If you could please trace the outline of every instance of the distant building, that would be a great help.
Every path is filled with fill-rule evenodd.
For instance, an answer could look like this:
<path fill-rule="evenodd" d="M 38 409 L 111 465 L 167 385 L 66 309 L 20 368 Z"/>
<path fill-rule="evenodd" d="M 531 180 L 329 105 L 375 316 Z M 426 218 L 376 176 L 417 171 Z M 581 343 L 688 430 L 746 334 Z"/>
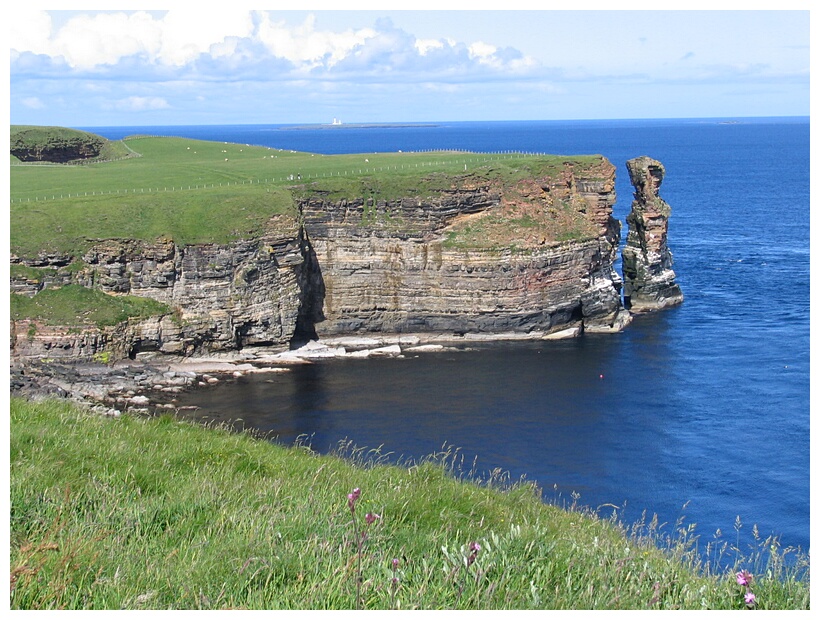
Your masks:
<path fill-rule="evenodd" d="M 334 117 L 332 123 L 332 125 L 342 125 L 342 121 Z"/>

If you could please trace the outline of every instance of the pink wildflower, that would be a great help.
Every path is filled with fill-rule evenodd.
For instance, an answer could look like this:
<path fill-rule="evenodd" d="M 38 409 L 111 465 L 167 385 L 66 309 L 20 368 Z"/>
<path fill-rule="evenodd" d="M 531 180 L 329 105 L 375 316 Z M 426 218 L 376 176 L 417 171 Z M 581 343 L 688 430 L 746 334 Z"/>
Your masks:
<path fill-rule="evenodd" d="M 398 558 L 393 558 L 392 562 L 392 566 L 394 571 L 398 568 L 399 562 Z"/>
<path fill-rule="evenodd" d="M 736 574 L 737 583 L 738 585 L 747 586 L 751 583 L 752 575 L 748 571 L 744 569 Z"/>
<path fill-rule="evenodd" d="M 471 542 L 468 548 L 469 548 L 470 554 L 467 558 L 467 565 L 468 567 L 474 563 L 476 559 L 477 555 L 481 548 L 477 542 Z"/>
<path fill-rule="evenodd" d="M 355 502 L 359 499 L 361 492 L 357 486 L 352 492 L 348 494 L 348 504 L 351 511 L 353 511 L 355 507 Z"/>
<path fill-rule="evenodd" d="M 749 590 L 750 591 L 747 591 L 744 598 L 747 605 L 751 605 L 750 606 L 755 604 L 755 600 L 756 598 L 753 592 Z"/>
<path fill-rule="evenodd" d="M 368 526 L 372 524 L 377 520 L 381 518 L 379 514 L 371 513 L 370 512 L 365 515 L 365 520 Z"/>

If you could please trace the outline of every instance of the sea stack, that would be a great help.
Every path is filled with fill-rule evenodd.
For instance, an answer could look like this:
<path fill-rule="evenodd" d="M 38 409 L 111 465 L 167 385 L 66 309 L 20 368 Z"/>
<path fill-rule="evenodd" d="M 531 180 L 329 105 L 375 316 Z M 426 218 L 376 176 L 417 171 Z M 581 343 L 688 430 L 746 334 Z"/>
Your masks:
<path fill-rule="evenodd" d="M 634 188 L 634 199 L 627 219 L 628 231 L 626 243 L 622 252 L 624 283 L 624 306 L 633 313 L 647 312 L 682 303 L 683 295 L 675 279 L 675 274 L 671 267 L 673 262 L 672 255 L 667 245 L 668 220 L 672 209 L 659 195 L 659 189 L 665 174 L 663 163 L 643 155 L 625 162 Z"/>

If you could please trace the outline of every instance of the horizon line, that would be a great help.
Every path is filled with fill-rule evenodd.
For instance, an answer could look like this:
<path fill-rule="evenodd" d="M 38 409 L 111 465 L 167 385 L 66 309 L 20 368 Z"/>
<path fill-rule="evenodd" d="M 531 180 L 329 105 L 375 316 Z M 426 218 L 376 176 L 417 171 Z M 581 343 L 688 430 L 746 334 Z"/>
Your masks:
<path fill-rule="evenodd" d="M 143 123 L 131 124 L 127 123 L 100 125 L 83 124 L 73 125 L 75 127 L 97 128 L 112 127 L 171 127 L 194 126 L 253 126 L 257 125 L 268 126 L 297 127 L 301 126 L 310 127 L 331 127 L 338 128 L 362 126 L 417 125 L 467 123 L 555 123 L 588 122 L 669 121 L 749 120 L 754 119 L 777 119 L 810 120 L 810 114 L 804 115 L 752 115 L 672 117 L 595 118 L 559 119 L 519 119 L 467 120 L 387 121 L 358 121 L 344 122 L 339 124 L 315 122 L 269 123 L 254 122 L 238 123 L 234 122 L 173 124 L 174 123 Z M 51 125 L 16 122 L 10 122 L 10 126 L 63 127 L 72 127 L 68 125 Z"/>

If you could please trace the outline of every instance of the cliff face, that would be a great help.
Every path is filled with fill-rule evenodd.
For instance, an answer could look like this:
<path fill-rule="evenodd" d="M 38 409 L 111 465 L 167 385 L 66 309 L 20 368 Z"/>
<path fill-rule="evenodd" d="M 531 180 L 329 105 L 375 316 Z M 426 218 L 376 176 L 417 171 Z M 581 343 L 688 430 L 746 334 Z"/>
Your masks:
<path fill-rule="evenodd" d="M 675 274 L 672 268 L 672 254 L 667 245 L 668 224 L 671 208 L 659 195 L 659 189 L 665 174 L 665 169 L 659 161 L 643 156 L 626 162 L 631 181 L 635 189 L 631 210 L 627 217 L 628 233 L 626 244 L 623 250 L 624 296 L 625 307 L 634 313 L 646 312 L 682 303 L 683 295 L 675 279 Z"/>
<path fill-rule="evenodd" d="M 559 170 L 503 181 L 478 174 L 438 178 L 435 191 L 402 198 L 339 198 L 317 186 L 303 187 L 298 200 L 302 220 L 280 217 L 262 238 L 225 245 L 176 246 L 172 241 L 99 240 L 82 258 L 82 268 L 58 277 L 114 294 L 129 294 L 154 298 L 175 308 L 172 314 L 101 330 L 41 330 L 25 335 L 25 325 L 12 326 L 12 349 L 21 356 L 90 355 L 104 350 L 123 357 L 153 352 L 185 355 L 234 350 L 256 345 L 284 348 L 317 337 L 369 333 L 500 334 L 579 334 L 585 331 L 619 331 L 631 320 L 620 299 L 621 280 L 614 271 L 621 226 L 613 217 L 615 169 L 604 157 L 589 166 L 566 162 Z M 34 292 L 32 282 L 17 279 L 16 290 Z M 32 267 L 62 260 L 47 257 L 39 261 L 23 261 Z M 636 279 L 631 279 L 629 291 L 635 304 Z"/>
<path fill-rule="evenodd" d="M 611 268 L 617 251 L 619 223 L 611 217 L 614 194 L 614 168 L 602 162 L 594 178 L 578 178 L 570 166 L 557 177 L 528 179 L 509 187 L 469 178 L 454 181 L 452 189 L 432 199 L 328 201 L 315 196 L 301 204 L 305 223 L 317 256 L 324 285 L 323 320 L 314 324 L 319 337 L 357 332 L 442 332 L 446 333 L 549 332 L 570 327 L 592 330 L 620 330 L 629 319 L 621 307 L 618 278 Z M 568 230 L 561 218 L 573 220 L 569 229 L 575 238 L 565 241 L 550 237 L 550 226 Z"/>
<path fill-rule="evenodd" d="M 82 258 L 84 267 L 73 272 L 71 281 L 112 294 L 126 294 L 154 298 L 176 309 L 172 315 L 125 323 L 114 328 L 102 329 L 72 326 L 63 330 L 37 326 L 32 335 L 23 336 L 24 326 L 12 326 L 13 347 L 20 355 L 89 355 L 105 349 L 120 357 L 134 357 L 137 353 L 154 351 L 187 355 L 198 352 L 229 351 L 252 345 L 287 346 L 296 331 L 302 294 L 300 277 L 303 263 L 303 246 L 297 222 L 282 220 L 272 227 L 277 231 L 261 238 L 228 245 L 200 245 L 180 247 L 169 241 L 148 243 L 132 240 L 109 239 L 98 242 Z"/>

